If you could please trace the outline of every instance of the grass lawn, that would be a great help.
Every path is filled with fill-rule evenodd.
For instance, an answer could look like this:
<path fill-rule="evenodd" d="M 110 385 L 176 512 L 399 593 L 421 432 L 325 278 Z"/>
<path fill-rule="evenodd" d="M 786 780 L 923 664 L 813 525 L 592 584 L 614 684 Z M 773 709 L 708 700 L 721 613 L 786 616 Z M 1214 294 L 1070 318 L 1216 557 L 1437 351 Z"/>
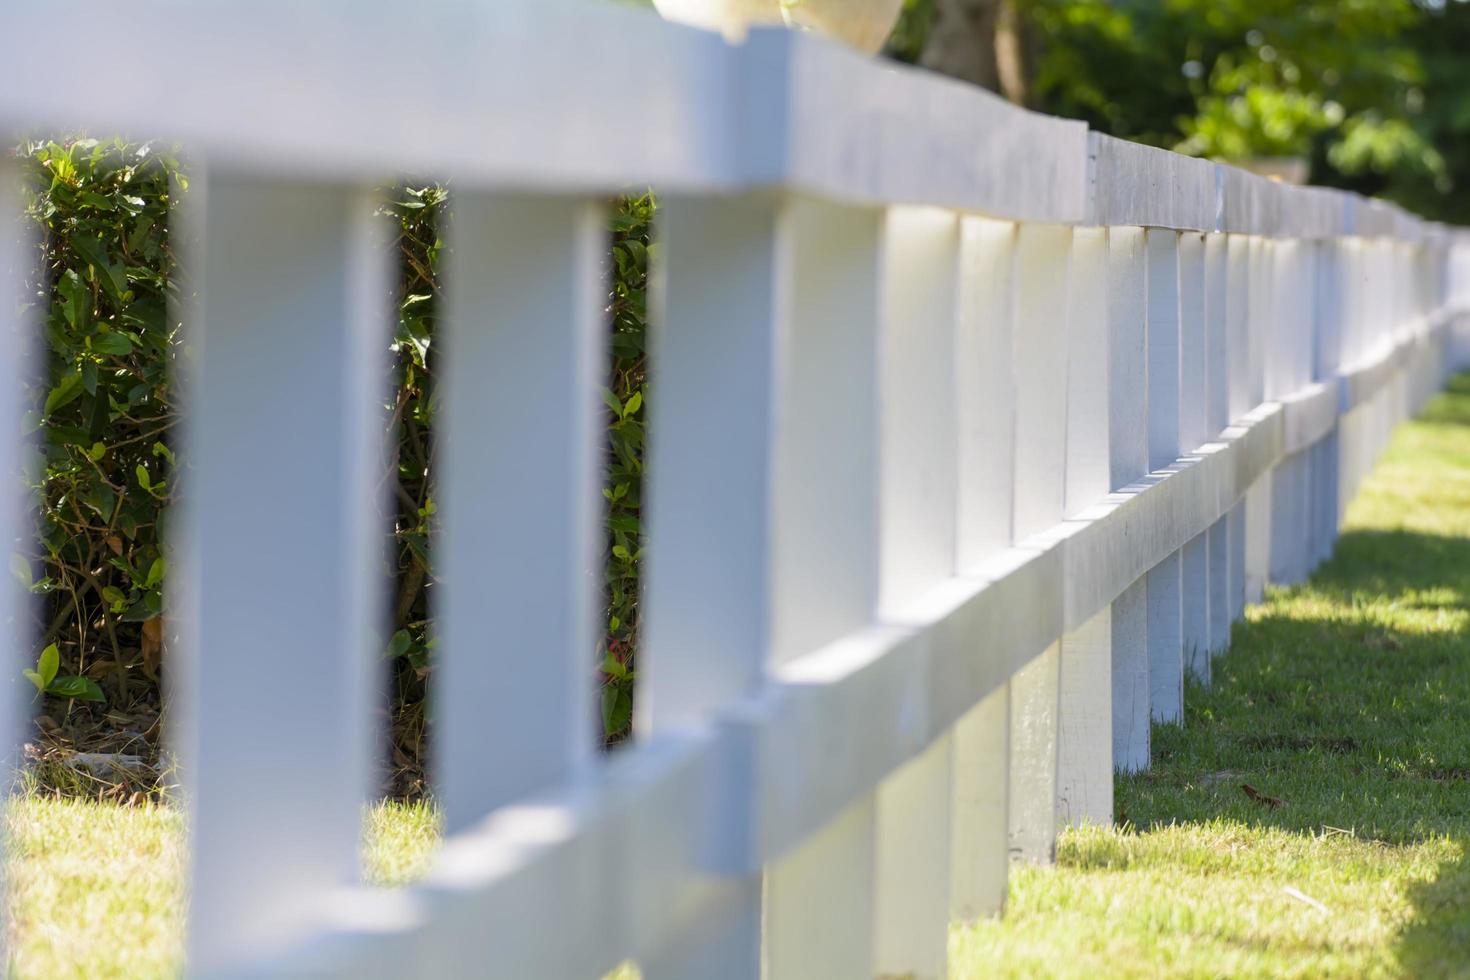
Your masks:
<path fill-rule="evenodd" d="M 1232 650 L 1215 664 L 1212 690 L 1189 689 L 1184 727 L 1155 728 L 1156 761 L 1151 772 L 1117 781 L 1117 806 L 1126 828 L 1065 833 L 1055 869 L 1016 869 L 1005 919 L 953 930 L 952 957 L 958 977 L 1470 976 L 1470 631 L 1470 376 L 1461 376 L 1419 419 L 1402 427 L 1350 509 L 1336 554 L 1303 586 L 1273 592 L 1236 627 Z M 1252 800 L 1241 785 L 1282 804 Z"/>
<path fill-rule="evenodd" d="M 1118 781 L 1119 830 L 1090 829 L 1063 834 L 1056 868 L 1015 868 L 1006 918 L 953 929 L 951 964 L 955 977 L 1470 976 L 1470 636 L 1470 376 L 1465 376 L 1419 420 L 1403 427 L 1351 509 L 1336 554 L 1305 586 L 1274 592 L 1236 628 L 1232 652 L 1216 662 L 1214 688 L 1188 691 L 1186 725 L 1155 730 L 1157 762 L 1150 773 Z M 167 976 L 179 963 L 181 820 L 170 807 L 129 807 L 30 797 L 13 806 L 13 973 L 26 978 Z M 438 838 L 433 813 L 423 806 L 376 808 L 369 817 L 363 860 L 373 880 L 395 884 L 420 874 Z"/>

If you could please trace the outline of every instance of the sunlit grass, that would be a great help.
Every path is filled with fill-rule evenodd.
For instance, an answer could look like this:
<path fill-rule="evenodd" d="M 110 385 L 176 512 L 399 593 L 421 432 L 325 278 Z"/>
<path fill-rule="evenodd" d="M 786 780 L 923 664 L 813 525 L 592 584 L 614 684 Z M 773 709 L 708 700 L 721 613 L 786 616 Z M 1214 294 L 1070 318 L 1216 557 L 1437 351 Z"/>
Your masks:
<path fill-rule="evenodd" d="M 953 977 L 1470 977 L 1470 718 L 1470 380 L 1467 376 L 1417 421 L 1403 427 L 1351 509 L 1336 555 L 1304 587 L 1275 591 L 1236 628 L 1232 651 L 1216 663 L 1213 689 L 1190 688 L 1185 727 L 1155 730 L 1156 763 L 1151 772 L 1117 782 L 1120 830 L 1091 828 L 1062 835 L 1056 868 L 1015 868 L 1006 917 L 952 929 L 951 970 Z M 24 978 L 171 976 L 181 963 L 182 819 L 174 807 L 103 805 L 31 795 L 12 805 L 12 974 Z M 367 813 L 362 854 L 368 880 L 390 886 L 424 873 L 438 844 L 439 820 L 431 806 L 383 804 Z M 1282 803 L 1276 808 L 1246 795 L 1241 785 Z"/>
<path fill-rule="evenodd" d="M 1156 764 L 1149 773 L 1117 781 L 1117 808 L 1126 827 L 1064 833 L 1055 869 L 1015 868 L 1005 919 L 953 930 L 952 965 L 958 977 L 1470 977 L 1470 872 L 1465 859 L 1470 821 L 1470 379 L 1461 378 L 1420 419 L 1403 427 L 1352 505 L 1335 555 L 1304 586 L 1271 592 L 1235 631 L 1232 651 L 1215 664 L 1213 689 L 1188 691 L 1185 727 L 1155 729 Z M 1281 806 L 1249 798 L 1243 785 Z"/>

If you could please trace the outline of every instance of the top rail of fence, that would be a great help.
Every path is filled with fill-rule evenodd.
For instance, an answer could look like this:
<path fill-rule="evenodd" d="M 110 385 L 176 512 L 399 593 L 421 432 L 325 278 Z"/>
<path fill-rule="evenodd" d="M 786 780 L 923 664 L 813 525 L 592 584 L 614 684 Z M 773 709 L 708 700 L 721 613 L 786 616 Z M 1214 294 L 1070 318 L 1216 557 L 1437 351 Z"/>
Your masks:
<path fill-rule="evenodd" d="M 852 203 L 933 205 L 1009 219 L 1072 224 L 1131 225 L 1292 237 L 1391 235 L 1409 241 L 1451 234 L 1447 227 L 1349 192 L 1289 186 L 1239 169 L 1090 133 L 1084 124 L 1020 109 L 981 89 L 906 66 L 876 60 L 817 36 L 778 29 L 754 29 L 744 44 L 661 20 L 650 12 L 594 2 L 427 2 L 408 9 L 391 3 L 197 3 L 151 0 L 122 7 L 97 0 L 9 8 L 0 37 L 0 126 L 48 132 L 71 126 L 183 141 L 218 165 L 370 182 L 391 174 L 442 175 L 467 185 L 610 192 L 641 185 L 706 194 L 779 187 Z M 98 87 L 92 73 L 65 70 L 67 64 L 117 63 L 119 84 Z M 45 39 L 60 19 L 68 25 L 65 61 Z"/>

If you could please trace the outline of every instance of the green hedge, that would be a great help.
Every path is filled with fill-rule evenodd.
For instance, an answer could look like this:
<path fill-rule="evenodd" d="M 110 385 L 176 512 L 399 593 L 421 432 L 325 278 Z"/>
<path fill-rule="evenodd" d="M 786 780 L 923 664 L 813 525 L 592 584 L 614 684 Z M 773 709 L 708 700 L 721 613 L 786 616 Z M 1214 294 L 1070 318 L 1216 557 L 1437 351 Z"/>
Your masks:
<path fill-rule="evenodd" d="M 177 408 L 171 376 L 189 325 L 171 320 L 170 298 L 182 288 L 167 230 L 177 196 L 188 193 L 187 168 L 158 146 L 111 141 L 28 142 L 18 150 L 34 177 L 28 211 L 44 232 L 44 281 L 34 292 L 45 304 L 44 381 L 38 364 L 26 428 L 36 436 L 36 463 L 28 470 L 39 543 L 33 554 L 13 556 L 12 570 L 40 597 L 42 637 L 32 681 L 75 711 L 160 709 L 160 679 L 167 666 L 164 593 L 169 567 L 161 542 L 175 494 Z M 434 493 L 435 336 L 444 245 L 440 230 L 452 217 L 452 194 L 440 185 L 386 188 L 379 216 L 392 224 L 401 278 L 398 320 L 391 344 L 393 399 L 383 414 L 391 446 L 391 510 L 383 519 L 393 544 L 392 632 L 384 652 L 392 677 L 393 759 L 402 776 L 397 789 L 415 792 L 426 755 L 426 682 L 433 671 Z M 604 726 L 609 743 L 626 737 L 630 720 L 638 627 L 647 273 L 654 199 L 648 195 L 620 200 L 609 209 L 608 319 L 612 354 L 602 395 L 607 408 L 606 638 L 587 663 L 601 677 Z"/>

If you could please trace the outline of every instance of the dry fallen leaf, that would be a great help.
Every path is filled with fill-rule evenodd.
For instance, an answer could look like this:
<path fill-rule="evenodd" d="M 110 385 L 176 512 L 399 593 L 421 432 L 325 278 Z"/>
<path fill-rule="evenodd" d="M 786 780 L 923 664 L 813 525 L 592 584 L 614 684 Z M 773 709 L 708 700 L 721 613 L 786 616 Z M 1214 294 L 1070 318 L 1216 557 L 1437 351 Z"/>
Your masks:
<path fill-rule="evenodd" d="M 1263 804 L 1270 809 L 1275 809 L 1284 805 L 1284 800 L 1269 796 L 1262 793 L 1249 784 L 1242 783 L 1240 788 L 1250 800 Z"/>

